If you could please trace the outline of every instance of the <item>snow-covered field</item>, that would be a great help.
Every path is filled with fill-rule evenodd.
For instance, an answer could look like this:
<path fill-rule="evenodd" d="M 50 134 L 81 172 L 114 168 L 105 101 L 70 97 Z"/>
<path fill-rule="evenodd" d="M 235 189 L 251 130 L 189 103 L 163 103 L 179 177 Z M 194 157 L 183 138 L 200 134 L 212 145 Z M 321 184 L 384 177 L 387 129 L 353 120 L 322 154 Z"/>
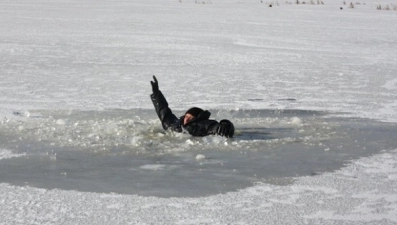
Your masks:
<path fill-rule="evenodd" d="M 159 80 L 161 89 L 173 109 L 182 111 L 192 106 L 198 106 L 229 115 L 233 112 L 254 109 L 299 110 L 314 110 L 331 112 L 343 116 L 373 119 L 389 123 L 397 123 L 397 10 L 375 10 L 378 4 L 393 6 L 397 2 L 364 0 L 351 9 L 341 1 L 323 1 L 324 5 L 288 4 L 283 1 L 191 0 L 80 1 L 74 0 L 22 0 L 14 1 L 0 0 L 0 131 L 10 130 L 10 124 L 17 124 L 15 130 L 21 133 L 20 141 L 10 142 L 18 146 L 28 133 L 25 129 L 37 123 L 37 115 L 68 111 L 141 110 L 145 112 L 153 107 L 149 97 L 151 91 L 150 82 L 154 73 Z M 164 198 L 112 193 L 81 192 L 76 190 L 44 189 L 21 185 L 15 186 L 0 180 L 0 224 L 397 224 L 397 149 L 378 149 L 379 154 L 355 160 L 339 170 L 318 175 L 296 178 L 294 182 L 283 185 L 260 183 L 237 191 L 196 198 Z M 0 165 L 6 161 L 29 157 L 25 152 L 17 151 L 2 144 L 0 148 Z M 143 123 L 152 126 L 161 126 L 154 115 L 142 113 Z M 55 120 L 55 124 L 64 125 L 66 120 Z"/>

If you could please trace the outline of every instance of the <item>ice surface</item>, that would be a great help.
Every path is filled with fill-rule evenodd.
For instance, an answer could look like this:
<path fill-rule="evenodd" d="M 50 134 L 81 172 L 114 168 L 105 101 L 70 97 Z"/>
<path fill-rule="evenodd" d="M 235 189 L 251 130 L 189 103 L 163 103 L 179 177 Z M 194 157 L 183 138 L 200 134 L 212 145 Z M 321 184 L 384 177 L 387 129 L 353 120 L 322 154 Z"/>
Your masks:
<path fill-rule="evenodd" d="M 20 4 L 4 3 L 2 8 L 7 11 L 2 17 L 3 32 L 1 36 L 2 77 L 0 85 L 3 98 L 1 110 L 32 109 L 42 108 L 57 109 L 153 108 L 147 96 L 151 90 L 148 82 L 153 74 L 157 75 L 162 89 L 173 108 L 183 110 L 193 105 L 230 109 L 263 108 L 283 108 L 328 110 L 350 112 L 360 116 L 395 121 L 395 89 L 389 90 L 394 78 L 394 54 L 396 46 L 394 40 L 395 14 L 390 11 L 373 10 L 375 2 L 370 1 L 351 10 L 339 11 L 340 3 L 329 2 L 324 5 L 290 5 L 283 3 L 278 7 L 270 8 L 258 2 L 214 1 L 210 4 L 203 5 L 188 1 L 181 4 L 177 1 L 142 1 L 111 3 L 95 3 L 64 0 L 56 3 L 43 1 L 32 4 L 24 0 Z M 296 99 L 291 102 L 284 99 Z"/>
<path fill-rule="evenodd" d="M 396 150 L 361 159 L 333 173 L 328 173 L 320 176 L 299 178 L 294 185 L 279 186 L 279 185 L 261 184 L 236 192 L 202 198 L 158 198 L 129 195 L 94 193 L 83 193 L 75 191 L 51 190 L 23 187 L 15 187 L 4 183 L 0 184 L 1 209 L 4 214 L 0 219 L 3 223 L 30 224 L 34 221 L 43 224 L 105 224 L 109 223 L 126 224 L 130 223 L 141 224 L 184 224 L 188 223 L 197 224 L 261 224 L 265 221 L 270 224 L 277 224 L 281 221 L 285 224 L 393 224 L 397 223 L 395 190 L 397 170 Z"/>
<path fill-rule="evenodd" d="M 351 127 L 371 128 L 359 133 L 381 133 L 394 124 L 371 123 L 373 119 L 396 123 L 397 102 L 396 75 L 396 10 L 375 10 L 378 4 L 397 4 L 392 1 L 361 0 L 351 9 L 341 1 L 323 1 L 324 5 L 273 3 L 273 7 L 269 8 L 270 1 L 194 0 L 78 1 L 72 0 L 0 1 L 0 123 L 2 134 L 0 166 L 19 162 L 24 166 L 44 165 L 56 172 L 58 162 L 67 159 L 68 154 L 88 143 L 95 149 L 86 153 L 107 156 L 109 146 L 122 143 L 141 152 L 151 148 L 147 136 L 154 134 L 155 144 L 167 138 L 184 140 L 184 145 L 179 147 L 174 143 L 162 143 L 161 151 L 172 148 L 174 152 L 185 153 L 189 145 L 194 149 L 217 145 L 225 155 L 228 149 L 236 149 L 245 142 L 263 144 L 264 140 L 255 141 L 264 133 L 241 136 L 240 143 L 234 145 L 219 138 L 196 140 L 182 135 L 168 136 L 158 128 L 159 123 L 151 116 L 141 119 L 130 117 L 117 123 L 111 118 L 72 119 L 87 123 L 71 124 L 67 115 L 47 119 L 56 112 L 102 112 L 109 109 L 138 110 L 153 110 L 148 96 L 151 91 L 149 81 L 153 74 L 157 75 L 161 88 L 173 109 L 182 111 L 191 106 L 197 106 L 221 112 L 219 119 L 233 110 L 272 109 L 331 111 L 341 113 L 342 121 L 345 116 L 366 118 Z M 201 198 L 162 198 L 43 189 L 0 184 L 0 224 L 261 224 L 265 221 L 270 224 L 396 224 L 396 151 L 389 151 L 395 138 L 386 136 L 384 140 L 360 141 L 356 143 L 375 146 L 376 155 L 353 160 L 345 167 L 340 167 L 336 171 L 315 176 L 295 178 L 295 184 L 285 181 L 286 186 L 259 183 L 239 191 Z M 315 143 L 318 139 L 310 138 L 304 126 L 306 120 L 298 116 L 302 123 L 292 120 L 265 122 L 270 125 L 292 127 L 296 133 L 283 133 L 288 136 L 307 137 L 306 144 Z M 143 162 L 143 171 L 153 173 L 179 169 L 163 163 Z M 154 128 L 152 133 L 142 130 L 126 139 L 118 137 L 113 129 L 129 133 L 132 129 L 127 125 Z M 190 160 L 197 164 L 211 161 L 211 154 L 193 151 Z M 330 155 L 335 149 L 323 143 L 314 148 Z M 118 166 L 104 163 L 108 177 L 118 177 L 110 172 Z M 258 120 L 235 120 L 239 125 L 255 124 Z M 198 154 L 206 155 L 206 160 L 195 160 Z M 71 177 L 68 172 L 62 171 L 58 177 Z M 37 148 L 37 143 L 46 143 L 46 149 Z M 40 120 L 47 117 L 42 126 L 32 121 Z M 340 151 L 347 151 L 354 148 L 341 146 Z M 70 183 L 70 189 L 77 189 L 76 185 L 81 183 Z M 7 175 L 6 170 L 0 170 L 1 175 Z M 115 156 L 123 153 L 115 149 Z M 40 116 L 39 111 L 49 113 Z"/>

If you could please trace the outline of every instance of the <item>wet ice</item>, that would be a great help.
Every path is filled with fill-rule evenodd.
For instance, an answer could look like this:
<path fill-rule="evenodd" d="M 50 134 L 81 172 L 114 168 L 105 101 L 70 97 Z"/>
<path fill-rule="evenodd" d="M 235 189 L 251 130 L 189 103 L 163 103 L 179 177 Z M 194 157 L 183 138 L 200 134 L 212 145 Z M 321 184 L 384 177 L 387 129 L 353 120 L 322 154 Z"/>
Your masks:
<path fill-rule="evenodd" d="M 84 191 L 111 192 L 167 197 L 196 197 L 228 192 L 251 186 L 258 181 L 281 185 L 292 182 L 294 177 L 315 175 L 339 169 L 350 160 L 378 153 L 380 149 L 393 149 L 397 147 L 392 137 L 397 128 L 395 124 L 378 122 L 373 120 L 342 117 L 338 115 L 324 112 L 297 110 L 239 110 L 233 111 L 211 110 L 215 117 L 223 118 L 227 117 L 236 123 L 236 136 L 230 140 L 219 136 L 193 137 L 186 134 L 172 133 L 162 130 L 160 122 L 152 110 L 128 110 L 80 111 L 32 111 L 29 117 L 18 115 L 21 119 L 4 122 L 1 131 L 1 147 L 21 156 L 2 160 L 0 168 L 2 180 L 11 184 Z"/>

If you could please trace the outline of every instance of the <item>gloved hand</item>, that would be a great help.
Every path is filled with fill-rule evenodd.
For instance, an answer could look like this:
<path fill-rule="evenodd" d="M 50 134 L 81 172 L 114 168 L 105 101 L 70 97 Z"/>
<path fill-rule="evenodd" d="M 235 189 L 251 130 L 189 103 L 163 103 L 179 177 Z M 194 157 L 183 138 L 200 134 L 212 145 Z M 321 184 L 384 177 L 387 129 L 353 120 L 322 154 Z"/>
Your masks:
<path fill-rule="evenodd" d="M 158 92 L 159 92 L 159 87 L 158 82 L 155 76 L 153 76 L 154 81 L 155 82 L 151 81 L 152 89 L 154 94 Z"/>
<path fill-rule="evenodd" d="M 216 132 L 218 135 L 230 138 L 233 137 L 234 133 L 234 125 L 228 120 L 221 120 L 218 125 Z"/>

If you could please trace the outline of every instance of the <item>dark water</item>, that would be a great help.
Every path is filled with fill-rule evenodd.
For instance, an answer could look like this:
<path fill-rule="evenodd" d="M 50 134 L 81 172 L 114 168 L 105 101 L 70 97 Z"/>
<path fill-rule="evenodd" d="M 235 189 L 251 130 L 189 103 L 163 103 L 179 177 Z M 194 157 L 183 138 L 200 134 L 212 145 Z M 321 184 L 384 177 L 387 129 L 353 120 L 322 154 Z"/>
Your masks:
<path fill-rule="evenodd" d="M 305 176 L 312 176 L 339 169 L 354 159 L 397 148 L 396 136 L 397 124 L 385 123 L 367 119 L 349 118 L 323 112 L 296 110 L 261 110 L 213 111 L 213 118 L 217 119 L 228 118 L 236 124 L 236 137 L 229 139 L 213 136 L 201 138 L 195 138 L 188 135 L 164 132 L 155 114 L 150 110 L 108 110 L 106 111 L 50 111 L 30 112 L 29 118 L 15 112 L 15 117 L 22 117 L 19 121 L 3 121 L 0 130 L 0 149 L 7 149 L 25 156 L 0 160 L 0 181 L 20 186 L 31 186 L 50 189 L 60 189 L 97 192 L 110 192 L 148 196 L 173 197 L 196 197 L 228 192 L 251 186 L 258 182 L 266 182 L 278 185 L 286 185 L 292 182 L 294 177 Z"/>

